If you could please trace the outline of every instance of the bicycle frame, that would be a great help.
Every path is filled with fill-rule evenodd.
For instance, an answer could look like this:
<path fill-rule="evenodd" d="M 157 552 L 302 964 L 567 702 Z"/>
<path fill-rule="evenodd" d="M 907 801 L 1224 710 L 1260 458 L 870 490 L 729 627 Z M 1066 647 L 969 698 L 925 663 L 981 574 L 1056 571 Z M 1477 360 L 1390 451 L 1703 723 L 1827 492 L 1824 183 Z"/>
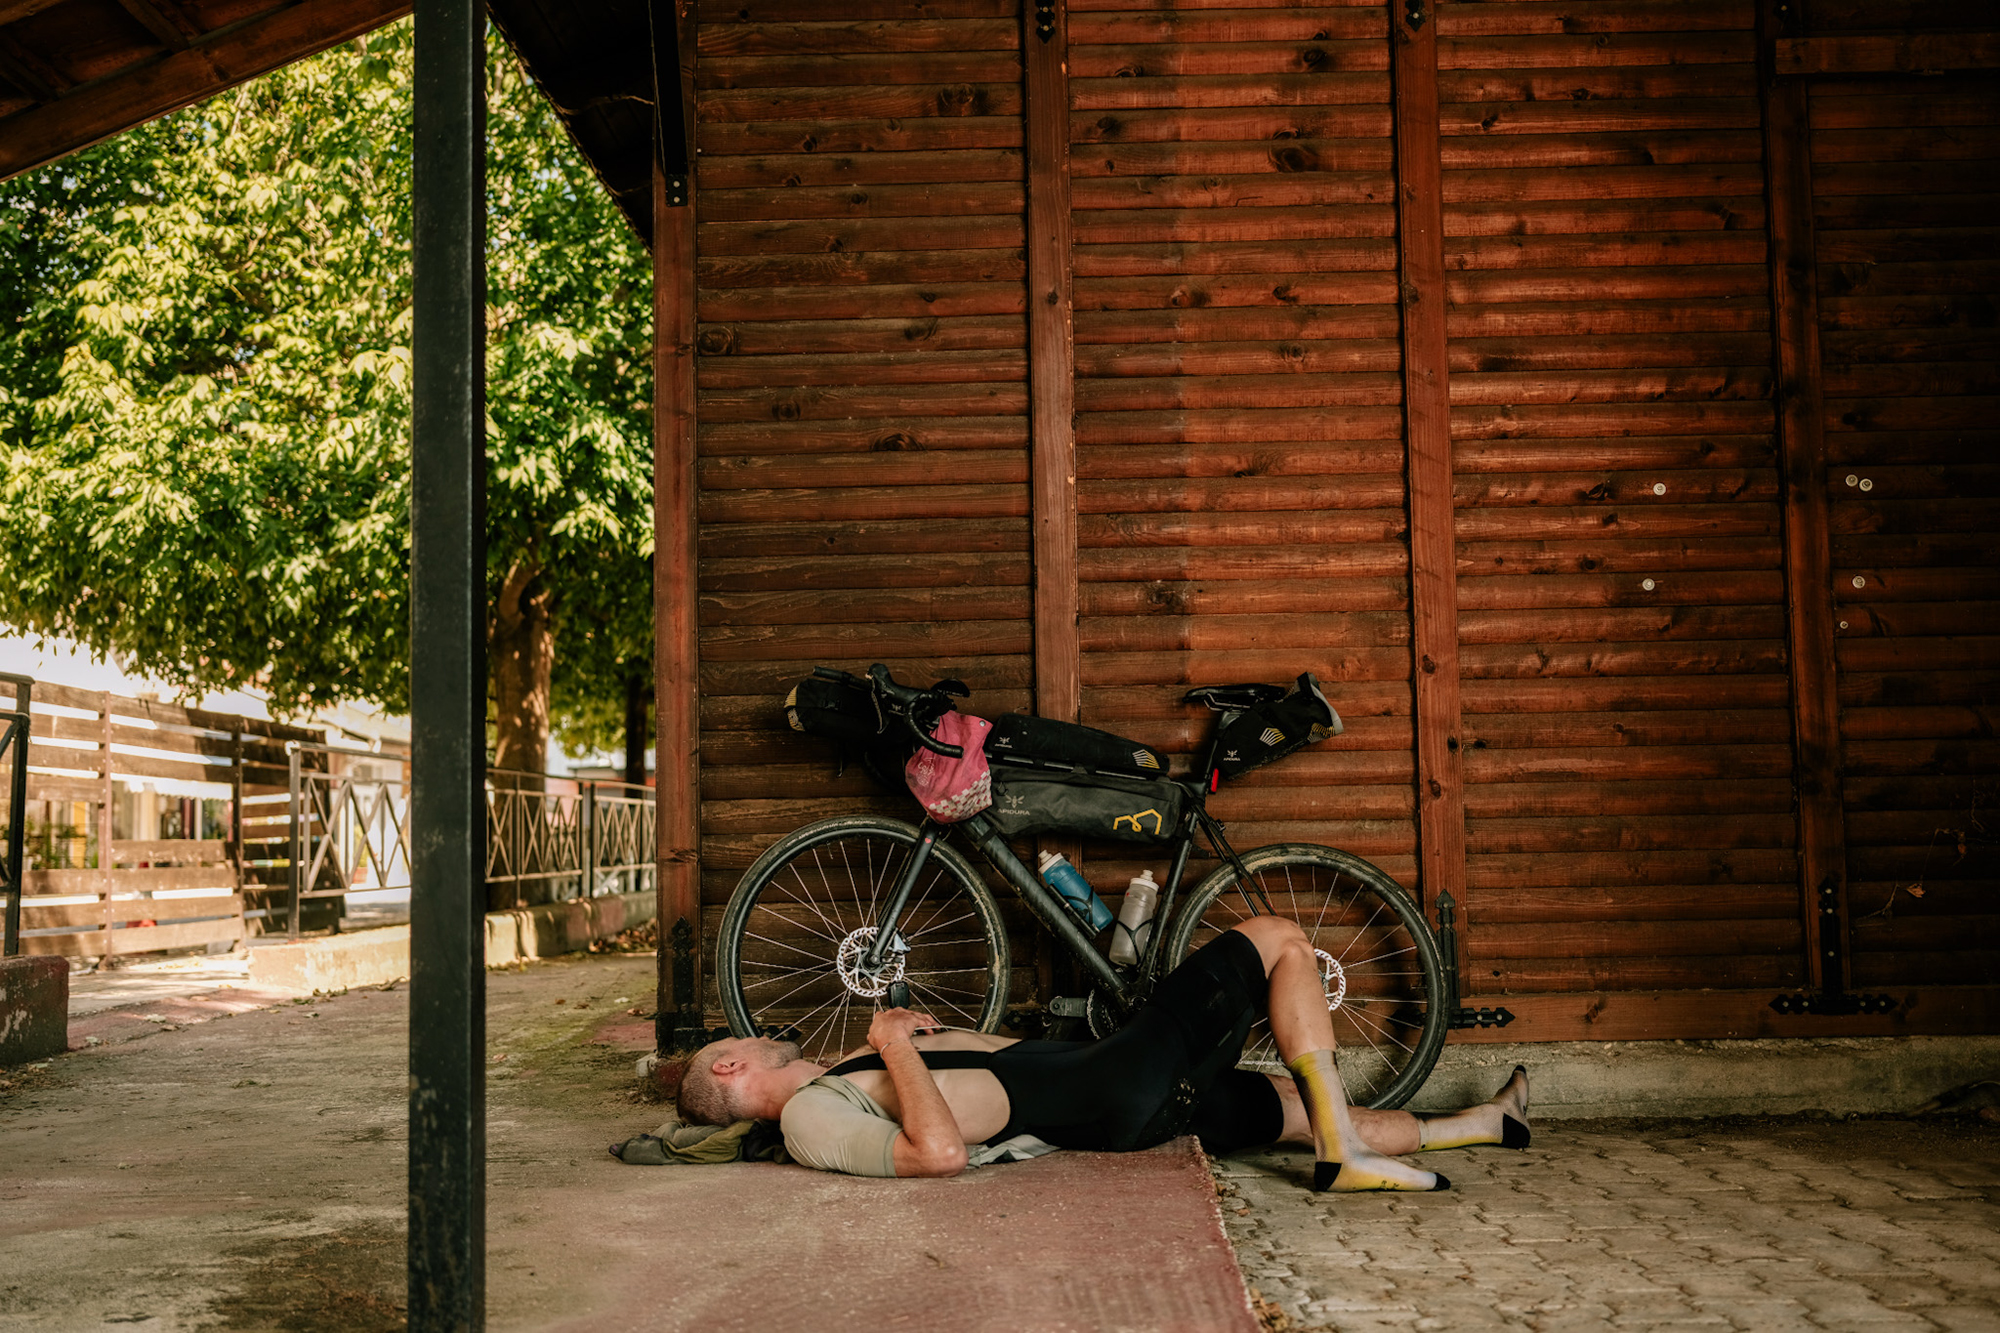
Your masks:
<path fill-rule="evenodd" d="M 1164 944 L 1199 828 L 1219 857 L 1237 868 L 1240 891 L 1254 916 L 1271 911 L 1269 903 L 1251 895 L 1252 880 L 1221 826 L 1205 809 L 1205 793 L 1198 784 L 1184 784 L 1192 797 L 1173 844 L 1173 857 L 1144 953 L 1135 965 L 1120 971 L 1101 953 L 1065 901 L 1020 860 L 989 817 L 978 813 L 959 825 L 984 858 L 1008 882 L 1044 925 L 1084 967 L 1098 987 L 1127 1013 L 1136 1008 L 1160 973 Z M 878 971 L 897 940 L 897 925 L 937 840 L 951 828 L 925 817 L 918 841 L 878 919 L 875 934 L 859 963 L 863 970 Z"/>

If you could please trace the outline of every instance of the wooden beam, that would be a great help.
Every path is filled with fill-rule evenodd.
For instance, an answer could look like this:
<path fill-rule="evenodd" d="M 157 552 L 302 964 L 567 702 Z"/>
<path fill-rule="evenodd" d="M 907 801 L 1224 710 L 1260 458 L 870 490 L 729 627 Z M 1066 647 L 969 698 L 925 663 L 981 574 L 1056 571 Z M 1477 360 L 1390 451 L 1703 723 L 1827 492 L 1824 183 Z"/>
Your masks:
<path fill-rule="evenodd" d="M 156 4 L 149 0 L 119 0 L 120 6 L 170 50 L 185 50 L 201 32 L 188 22 L 179 9 L 170 3 Z"/>
<path fill-rule="evenodd" d="M 1461 940 L 1474 910 L 1464 899 L 1465 842 L 1450 420 L 1446 342 L 1436 5 L 1390 0 L 1404 393 L 1412 609 L 1420 894 L 1427 911 L 1447 891 L 1460 903 Z"/>
<path fill-rule="evenodd" d="M 0 28 L 8 25 L 64 2 L 64 0 L 0 0 Z"/>
<path fill-rule="evenodd" d="M 1072 243 L 1066 0 L 1025 0 L 1022 4 L 1029 314 L 1030 463 L 1032 484 L 1036 711 L 1042 716 L 1076 722 L 1080 713 L 1080 665 L 1072 278 Z"/>
<path fill-rule="evenodd" d="M 412 0 L 306 0 L 250 21 L 128 71 L 85 85 L 62 97 L 0 120 L 0 180 L 36 168 L 135 126 L 194 103 L 281 66 L 333 47 L 409 14 Z"/>
<path fill-rule="evenodd" d="M 45 103 L 54 101 L 74 86 L 73 82 L 31 50 L 13 39 L 10 34 L 0 32 L 0 74 L 19 87 L 38 102 Z"/>
<path fill-rule="evenodd" d="M 1810 976 L 1816 985 L 1845 988 L 1846 980 L 1846 883 L 1828 502 L 1813 224 L 1808 87 L 1802 80 L 1778 78 L 1772 56 L 1796 8 L 1789 0 L 1761 0 L 1759 21 L 1765 162 L 1777 416 L 1783 495 L 1784 558 L 1801 873 L 1801 908 Z"/>
<path fill-rule="evenodd" d="M 2000 986 L 1883 988 L 1893 1005 L 1887 1013 L 1842 1015 L 1782 1014 L 1771 1008 L 1774 991 L 1695 990 L 1498 994 L 1481 997 L 1482 1004 L 1507 1008 L 1516 1018 L 1505 1027 L 1455 1030 L 1450 1038 L 1455 1045 L 1555 1041 L 1699 1040 L 1973 1034 L 1992 1034 L 2000 1024 Z"/>
<path fill-rule="evenodd" d="M 1972 33 L 1905 35 L 1848 35 L 1798 38 L 1781 36 L 1774 39 L 1773 68 L 1777 76 L 1924 73 L 2000 67 L 2000 33 Z"/>
<path fill-rule="evenodd" d="M 656 818 L 659 939 L 657 1033 L 663 1050 L 695 1040 L 702 1027 L 699 825 L 698 621 L 697 617 L 695 395 L 695 223 L 692 180 L 683 206 L 669 204 L 665 178 L 655 162 L 653 204 L 655 422 L 654 427 L 655 530 Z M 680 65 L 683 90 L 693 89 L 693 5 L 680 5 Z M 685 126 L 693 126 L 691 90 L 684 96 Z"/>

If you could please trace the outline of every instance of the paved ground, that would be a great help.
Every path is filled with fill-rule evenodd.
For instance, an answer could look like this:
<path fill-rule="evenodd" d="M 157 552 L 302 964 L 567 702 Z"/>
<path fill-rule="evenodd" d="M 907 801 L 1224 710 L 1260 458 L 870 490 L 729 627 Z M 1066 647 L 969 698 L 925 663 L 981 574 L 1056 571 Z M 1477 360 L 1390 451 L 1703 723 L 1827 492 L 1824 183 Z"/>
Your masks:
<path fill-rule="evenodd" d="M 1314 1197 L 1299 1188 L 1300 1164 L 1290 1155 L 1254 1155 L 1215 1164 L 1227 1226 L 1248 1280 L 1299 1329 L 1534 1330 L 1745 1330 L 1749 1333 L 2000 1330 L 2000 1124 L 1970 1122 L 1763 1118 L 1722 1121 L 1566 1122 L 1537 1128 L 1534 1146 L 1520 1153 L 1491 1148 L 1426 1154 L 1421 1160 L 1449 1174 L 1455 1189 L 1442 1195 Z"/>
<path fill-rule="evenodd" d="M 838 1275 L 873 1255 L 931 1307 L 884 1304 L 886 1281 L 847 1288 L 839 1324 L 939 1329 L 1225 1328 L 1241 1320 L 1203 1179 L 1183 1152 L 1120 1160 L 1064 1155 L 949 1182 L 854 1182 L 774 1167 L 630 1169 L 608 1159 L 602 1144 L 654 1126 L 665 1112 L 633 1089 L 632 1052 L 647 1040 L 651 957 L 574 957 L 490 976 L 489 1278 L 494 1328 L 547 1328 L 808 1327 L 797 1300 L 835 1296 Z M 1545 1123 L 1527 1153 L 1470 1149 L 1431 1157 L 1459 1186 L 1446 1196 L 1310 1196 L 1300 1154 L 1255 1155 L 1214 1165 L 1224 1221 L 1248 1282 L 1271 1300 L 1269 1326 L 1298 1329 L 1749 1330 L 2000 1330 L 2000 1125 L 1975 1121 L 1763 1120 Z M 75 1025 L 100 1043 L 44 1066 L 0 1074 L 0 1329 L 276 1329 L 331 1333 L 401 1326 L 404 992 L 395 988 L 292 1001 L 240 992 L 101 1012 Z M 743 1308 L 735 1292 L 760 1293 L 771 1305 Z"/>
<path fill-rule="evenodd" d="M 638 1094 L 632 1066 L 652 1027 L 639 1013 L 654 982 L 652 957 L 571 957 L 489 976 L 488 1321 L 495 1330 L 758 1330 L 830 1328 L 1089 1333 L 1255 1333 L 1256 1326 L 1217 1215 L 1215 1187 L 1192 1141 L 1122 1157 L 1068 1154 L 943 1181 L 865 1181 L 764 1164 L 693 1168 L 624 1167 L 604 1151 L 609 1142 L 657 1127 L 667 1110 Z M 98 1043 L 40 1066 L 0 1074 L 0 1330 L 207 1329 L 368 1333 L 402 1326 L 406 995 L 398 986 L 242 1010 L 242 991 L 95 1013 L 72 1026 Z"/>

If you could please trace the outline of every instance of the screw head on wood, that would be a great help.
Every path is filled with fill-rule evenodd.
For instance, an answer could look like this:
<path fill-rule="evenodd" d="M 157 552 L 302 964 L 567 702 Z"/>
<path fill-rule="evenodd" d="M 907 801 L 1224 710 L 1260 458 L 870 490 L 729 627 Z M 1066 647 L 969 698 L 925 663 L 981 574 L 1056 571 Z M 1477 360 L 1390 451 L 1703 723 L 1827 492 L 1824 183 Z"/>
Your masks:
<path fill-rule="evenodd" d="M 1872 490 L 1873 484 L 1872 479 L 1862 478 L 1859 483 L 1859 489 L 1865 492 Z"/>
<path fill-rule="evenodd" d="M 1661 496 L 1666 495 L 1667 486 L 1663 483 L 1655 483 L 1653 487 L 1653 493 L 1657 496 Z"/>
<path fill-rule="evenodd" d="M 1859 575 L 1852 577 L 1852 586 L 1858 589 L 1866 587 L 1866 577 Z"/>
<path fill-rule="evenodd" d="M 1648 578 L 1642 581 L 1642 589 L 1646 591 L 1651 591 L 1655 590 L 1656 584 L 1655 580 Z"/>
<path fill-rule="evenodd" d="M 1858 477 L 1853 474 L 1849 474 L 1845 479 L 1845 484 L 1850 487 L 1855 487 L 1858 483 Z"/>

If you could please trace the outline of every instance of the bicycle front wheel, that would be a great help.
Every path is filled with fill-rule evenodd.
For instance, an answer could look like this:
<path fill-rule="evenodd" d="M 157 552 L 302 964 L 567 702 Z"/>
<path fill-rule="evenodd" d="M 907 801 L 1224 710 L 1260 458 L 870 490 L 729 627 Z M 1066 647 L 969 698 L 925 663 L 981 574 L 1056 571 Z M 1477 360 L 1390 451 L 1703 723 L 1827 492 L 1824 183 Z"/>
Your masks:
<path fill-rule="evenodd" d="M 1276 913 L 1299 922 L 1316 952 L 1339 1051 L 1339 1064 L 1351 1103 L 1385 1110 L 1400 1107 L 1424 1083 L 1444 1042 L 1449 1020 L 1441 960 L 1427 924 L 1412 899 L 1383 870 L 1337 849 L 1289 843 L 1255 849 L 1241 858 L 1254 886 L 1260 889 Z M 1202 880 L 1176 919 L 1166 958 L 1175 962 L 1253 914 L 1235 869 L 1227 863 Z M 1283 1073 L 1267 1020 L 1258 1021 L 1246 1043 L 1242 1065 Z"/>
<path fill-rule="evenodd" d="M 879 976 L 866 976 L 856 967 L 920 837 L 908 822 L 858 815 L 823 820 L 795 831 L 765 851 L 740 881 L 723 915 L 715 965 L 722 1010 L 734 1036 L 785 1033 L 800 1043 L 805 1059 L 827 1065 L 865 1042 L 870 1021 L 896 980 L 908 984 L 911 1006 L 950 1025 L 997 1031 L 1006 1006 L 1009 959 L 1007 934 L 994 896 L 963 856 L 940 840 L 934 844 L 895 930 L 897 938 Z"/>

